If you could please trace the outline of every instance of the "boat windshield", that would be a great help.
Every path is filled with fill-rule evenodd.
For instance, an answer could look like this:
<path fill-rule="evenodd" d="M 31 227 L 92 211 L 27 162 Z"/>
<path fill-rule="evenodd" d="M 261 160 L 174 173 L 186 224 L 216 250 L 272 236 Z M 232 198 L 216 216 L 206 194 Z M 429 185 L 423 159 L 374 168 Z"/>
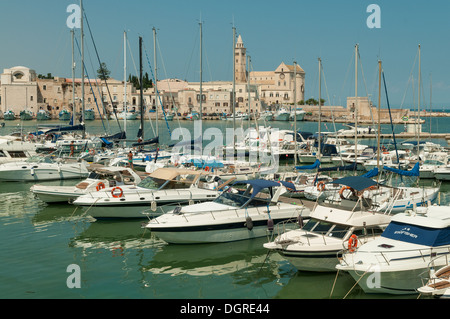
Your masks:
<path fill-rule="evenodd" d="M 54 163 L 54 162 L 51 158 L 42 156 L 31 156 L 25 160 L 25 162 L 30 163 Z"/>
<path fill-rule="evenodd" d="M 250 196 L 240 193 L 223 192 L 220 196 L 215 199 L 214 202 L 239 208 L 244 206 L 247 207 L 264 207 L 270 204 L 270 199 L 268 198 L 254 197 L 252 200 Z"/>
<path fill-rule="evenodd" d="M 351 226 L 349 226 L 334 224 L 328 222 L 315 219 L 311 218 L 304 226 L 302 230 L 313 232 L 318 234 L 336 238 L 344 238 Z"/>
<path fill-rule="evenodd" d="M 149 189 L 185 189 L 190 188 L 195 180 L 196 176 L 189 174 L 187 175 L 180 175 L 176 177 L 176 178 L 172 180 L 168 180 L 156 178 L 148 177 L 142 180 L 138 186 Z"/>

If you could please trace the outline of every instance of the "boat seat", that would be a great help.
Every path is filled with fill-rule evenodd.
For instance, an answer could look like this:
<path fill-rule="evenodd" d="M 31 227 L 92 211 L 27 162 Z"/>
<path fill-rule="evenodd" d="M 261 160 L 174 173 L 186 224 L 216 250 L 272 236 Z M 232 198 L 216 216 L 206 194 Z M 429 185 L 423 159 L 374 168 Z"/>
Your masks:
<path fill-rule="evenodd" d="M 440 289 L 449 288 L 450 286 L 450 282 L 448 281 L 440 281 L 442 282 L 438 282 L 433 284 L 429 284 L 428 286 L 435 289 Z"/>
<path fill-rule="evenodd" d="M 86 182 L 82 182 L 78 184 L 77 183 L 76 188 L 81 189 L 86 189 L 89 185 L 90 184 Z"/>

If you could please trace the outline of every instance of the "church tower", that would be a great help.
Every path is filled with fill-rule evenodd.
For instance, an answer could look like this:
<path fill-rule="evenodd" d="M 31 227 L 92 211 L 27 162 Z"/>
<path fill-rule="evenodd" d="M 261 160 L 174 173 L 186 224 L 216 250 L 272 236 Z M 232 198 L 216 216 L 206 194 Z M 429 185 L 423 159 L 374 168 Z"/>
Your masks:
<path fill-rule="evenodd" d="M 246 49 L 244 46 L 241 35 L 239 35 L 236 43 L 235 50 L 235 79 L 237 83 L 244 83 L 247 81 L 246 72 Z"/>

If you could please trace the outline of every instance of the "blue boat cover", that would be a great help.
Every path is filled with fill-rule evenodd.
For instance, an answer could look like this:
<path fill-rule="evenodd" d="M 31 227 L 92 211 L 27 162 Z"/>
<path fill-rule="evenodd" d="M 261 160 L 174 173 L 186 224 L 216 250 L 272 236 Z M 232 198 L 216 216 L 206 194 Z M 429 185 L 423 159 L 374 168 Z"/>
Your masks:
<path fill-rule="evenodd" d="M 414 166 L 412 170 L 408 171 L 407 170 L 403 170 L 392 168 L 385 166 L 383 166 L 383 169 L 389 171 L 396 173 L 403 176 L 419 176 L 419 162 L 417 162 Z"/>
<path fill-rule="evenodd" d="M 362 175 L 362 177 L 371 178 L 378 175 L 379 171 L 378 173 L 378 168 L 374 167 L 376 168 L 374 168 L 366 173 Z"/>
<path fill-rule="evenodd" d="M 382 237 L 388 238 L 405 242 L 434 247 L 450 244 L 450 228 L 434 228 L 415 225 L 403 223 L 395 221 L 391 221 L 391 222 L 382 234 Z"/>
<path fill-rule="evenodd" d="M 113 143 L 109 141 L 105 138 L 103 138 L 103 137 L 99 139 L 103 140 L 101 141 L 107 145 L 109 145 L 113 144 Z"/>
<path fill-rule="evenodd" d="M 276 187 L 280 186 L 280 183 L 273 181 L 266 180 L 262 179 L 257 179 L 253 180 L 249 180 L 237 181 L 233 184 L 249 184 L 253 187 L 253 191 L 251 197 L 252 198 L 256 196 L 261 190 L 265 188 Z"/>
<path fill-rule="evenodd" d="M 295 185 L 293 183 L 284 181 L 280 181 L 281 184 L 287 188 L 292 189 L 290 190 L 296 191 Z"/>
<path fill-rule="evenodd" d="M 326 167 L 323 167 L 318 169 L 319 172 L 328 171 L 342 171 L 355 170 L 357 166 L 357 163 L 354 163 L 344 166 Z"/>
<path fill-rule="evenodd" d="M 378 185 L 377 184 L 377 183 L 369 178 L 368 178 L 361 176 L 348 176 L 350 177 L 346 177 L 329 182 L 326 184 L 340 184 L 351 187 L 352 188 L 358 191 L 362 191 L 372 186 Z"/>
<path fill-rule="evenodd" d="M 295 169 L 298 170 L 306 170 L 318 168 L 320 166 L 320 162 L 317 158 L 316 160 L 313 164 L 304 166 L 295 166 Z"/>

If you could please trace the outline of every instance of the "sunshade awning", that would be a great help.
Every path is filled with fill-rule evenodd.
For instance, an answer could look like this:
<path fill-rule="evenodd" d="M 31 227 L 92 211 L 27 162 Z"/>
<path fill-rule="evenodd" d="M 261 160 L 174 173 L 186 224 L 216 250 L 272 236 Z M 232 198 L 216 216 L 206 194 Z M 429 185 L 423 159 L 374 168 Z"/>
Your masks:
<path fill-rule="evenodd" d="M 372 180 L 372 179 L 361 176 L 348 176 L 350 177 L 346 177 L 329 182 L 328 184 L 339 184 L 343 185 L 348 186 L 358 191 L 362 191 L 372 186 L 378 185 L 376 184 L 378 183 Z"/>

